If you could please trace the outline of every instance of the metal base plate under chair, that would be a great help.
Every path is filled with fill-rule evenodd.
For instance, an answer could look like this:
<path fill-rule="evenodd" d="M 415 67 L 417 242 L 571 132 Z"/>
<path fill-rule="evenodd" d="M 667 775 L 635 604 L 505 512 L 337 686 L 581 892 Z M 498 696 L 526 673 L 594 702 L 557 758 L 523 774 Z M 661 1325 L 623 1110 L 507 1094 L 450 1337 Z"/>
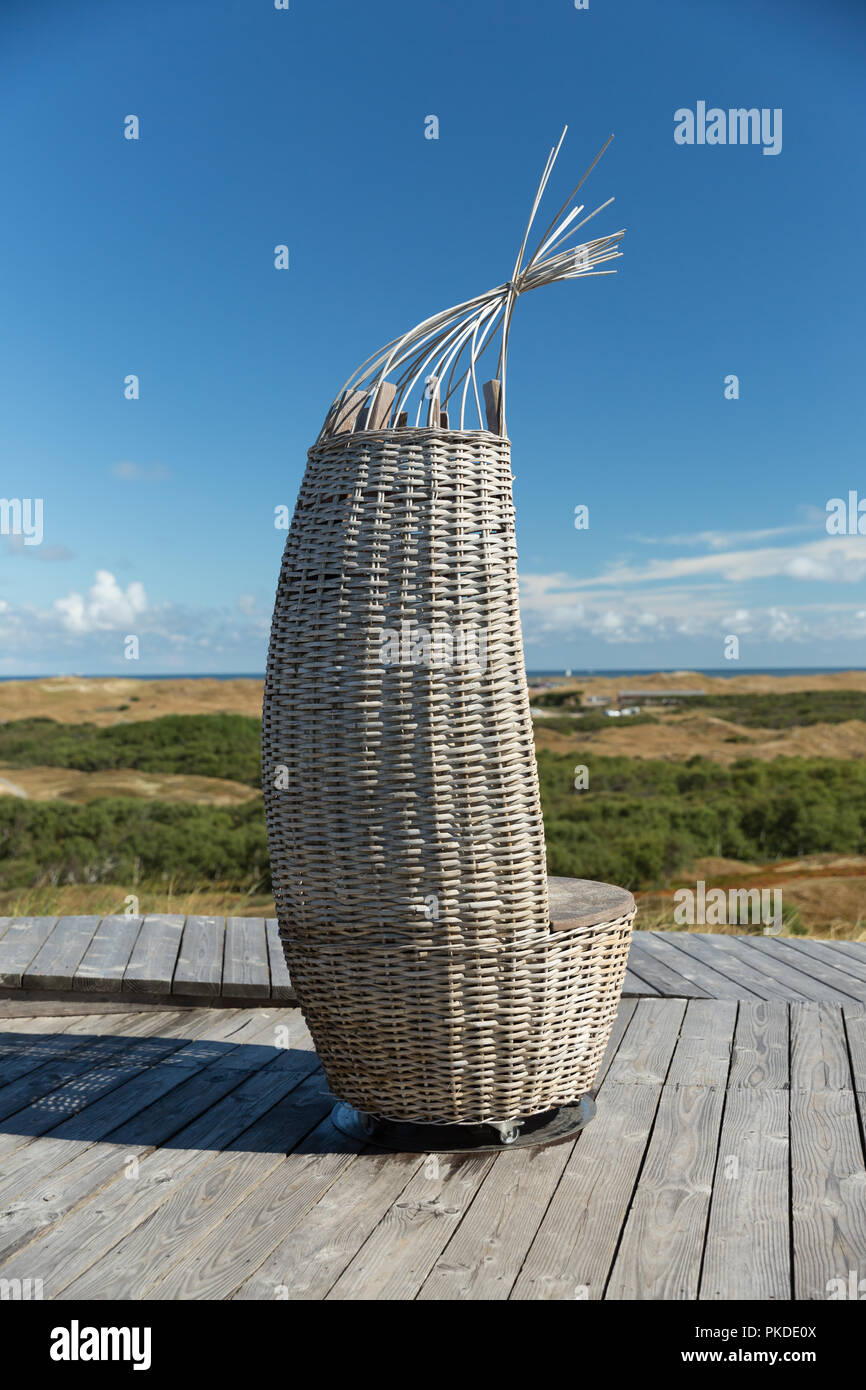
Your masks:
<path fill-rule="evenodd" d="M 424 1124 L 384 1119 L 358 1110 L 343 1102 L 338 1102 L 331 1113 L 332 1123 L 343 1135 L 390 1152 L 435 1153 L 496 1152 L 516 1148 L 560 1143 L 572 1138 L 590 1122 L 597 1110 L 593 1098 L 589 1094 L 572 1104 L 506 1124 Z"/>

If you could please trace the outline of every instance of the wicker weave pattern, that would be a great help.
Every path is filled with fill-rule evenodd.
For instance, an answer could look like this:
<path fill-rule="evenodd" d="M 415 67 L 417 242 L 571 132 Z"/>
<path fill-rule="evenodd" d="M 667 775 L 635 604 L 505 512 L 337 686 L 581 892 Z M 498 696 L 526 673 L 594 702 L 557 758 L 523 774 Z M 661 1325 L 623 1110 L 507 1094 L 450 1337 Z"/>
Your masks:
<path fill-rule="evenodd" d="M 437 931 L 461 944 L 472 934 L 546 925 L 548 919 L 544 847 L 517 599 L 516 551 L 508 442 L 488 433 L 412 430 L 339 436 L 312 449 L 283 559 L 269 653 L 263 738 L 266 797 L 278 915 L 294 937 L 369 934 L 371 929 L 426 930 L 435 911 Z M 474 665 L 381 664 L 382 638 L 405 622 L 422 632 L 444 627 L 486 633 L 486 671 Z M 288 787 L 277 789 L 268 770 L 286 766 Z"/>
<path fill-rule="evenodd" d="M 510 443 L 490 432 L 410 429 L 337 435 L 313 446 L 286 545 L 274 613 L 264 700 L 263 777 L 275 896 L 289 968 L 332 1090 L 343 1100 L 390 1118 L 444 1123 L 507 1119 L 548 1109 L 589 1089 L 608 1036 L 625 968 L 629 919 L 578 932 L 550 933 L 544 841 L 519 618 Z M 405 623 L 414 631 L 459 630 L 486 637 L 485 659 L 446 665 L 382 662 L 382 638 Z"/>
<path fill-rule="evenodd" d="M 287 960 L 332 1090 L 345 1100 L 363 1110 L 391 1118 L 432 1123 L 476 1123 L 521 1118 L 573 1101 L 591 1089 L 613 1025 L 627 962 L 632 915 L 601 926 L 560 933 L 543 930 L 516 946 L 461 951 L 363 943 L 311 947 L 289 942 Z"/>

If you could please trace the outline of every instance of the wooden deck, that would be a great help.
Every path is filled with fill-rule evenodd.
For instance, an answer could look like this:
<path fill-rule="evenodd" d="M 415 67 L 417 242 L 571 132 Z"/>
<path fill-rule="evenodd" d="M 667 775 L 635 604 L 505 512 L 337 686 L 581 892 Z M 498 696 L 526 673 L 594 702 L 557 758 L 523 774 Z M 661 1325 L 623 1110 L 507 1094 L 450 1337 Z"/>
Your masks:
<path fill-rule="evenodd" d="M 276 919 L 149 915 L 145 917 L 0 918 L 0 1016 L 23 1012 L 39 1013 L 39 1003 L 62 1003 L 66 1012 L 88 1007 L 215 1005 L 249 1006 L 296 1002 L 278 936 Z M 686 998 L 757 999 L 866 1002 L 866 943 L 761 936 L 639 931 L 634 933 L 624 994 Z"/>
<path fill-rule="evenodd" d="M 624 990 L 625 995 L 721 999 L 832 1002 L 842 1005 L 866 1002 L 866 942 L 832 941 L 747 934 L 727 935 L 686 932 L 663 932 L 635 931 L 633 935 Z"/>
<path fill-rule="evenodd" d="M 332 1104 L 283 965 L 274 921 L 150 916 L 133 918 L 0 919 L 0 1276 L 0 1280 L 40 1280 L 44 1298 L 149 1299 L 827 1299 L 829 1280 L 866 1277 L 866 943 L 646 931 L 634 934 L 623 1001 L 599 1080 L 597 1116 L 576 1141 L 556 1146 L 459 1157 L 380 1154 L 344 1139 L 329 1123 Z"/>
<path fill-rule="evenodd" d="M 73 1006 L 146 1004 L 251 1005 L 295 1001 L 278 936 L 276 919 L 159 915 L 140 916 L 0 918 L 0 1013 L 5 1001 L 66 1001 Z"/>
<path fill-rule="evenodd" d="M 7 1020 L 0 1038 L 0 1280 L 41 1280 L 45 1299 L 477 1299 L 826 1300 L 828 1281 L 866 1275 L 866 1173 L 862 1138 L 866 1111 L 866 1009 L 851 1000 L 624 998 L 601 1074 L 597 1116 L 577 1140 L 553 1147 L 457 1157 L 380 1154 L 347 1141 L 329 1124 L 330 1099 L 298 1010 L 209 1008 Z M 709 983 L 695 954 L 701 989 Z"/>

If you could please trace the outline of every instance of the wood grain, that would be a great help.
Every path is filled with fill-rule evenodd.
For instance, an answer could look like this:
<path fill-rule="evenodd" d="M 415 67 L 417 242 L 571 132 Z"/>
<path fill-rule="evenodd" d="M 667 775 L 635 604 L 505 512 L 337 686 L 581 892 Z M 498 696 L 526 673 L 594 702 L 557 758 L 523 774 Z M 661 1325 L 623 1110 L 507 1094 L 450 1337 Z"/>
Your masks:
<path fill-rule="evenodd" d="M 486 1154 L 467 1156 L 439 1155 L 435 1162 L 419 1169 L 328 1294 L 328 1299 L 413 1299 L 450 1240 L 494 1161 L 494 1156 Z"/>
<path fill-rule="evenodd" d="M 685 1012 L 685 1003 L 680 1001 L 642 999 L 638 1003 L 629 1026 L 608 1070 L 607 1080 L 631 1084 L 660 1084 L 664 1082 Z"/>
<path fill-rule="evenodd" d="M 644 931 L 639 934 L 640 945 L 661 963 L 665 964 L 678 975 L 698 986 L 705 996 L 713 998 L 754 999 L 760 997 L 747 988 L 724 975 L 718 970 L 698 959 L 686 950 L 678 949 L 679 939 L 690 934 L 671 932 L 667 933 Z"/>
<path fill-rule="evenodd" d="M 702 1252 L 714 1172 L 725 1090 L 699 1086 L 681 1086 L 663 1091 L 649 1147 L 609 1281 L 607 1298 L 645 1300 L 696 1299 Z"/>
<path fill-rule="evenodd" d="M 123 988 L 132 993 L 152 994 L 157 993 L 170 994 L 174 970 L 183 930 L 184 917 L 175 915 L 152 914 L 145 917 L 123 976 Z"/>
<path fill-rule="evenodd" d="M 271 997 L 276 1000 L 295 1001 L 296 996 L 290 977 L 281 940 L 279 936 L 277 919 L 273 918 L 265 922 L 271 984 Z"/>
<path fill-rule="evenodd" d="M 73 977 L 95 932 L 98 920 L 92 917 L 66 916 L 59 920 L 22 976 L 21 985 L 23 989 L 31 988 L 58 989 L 71 987 Z"/>
<path fill-rule="evenodd" d="M 92 993 L 99 992 L 112 993 L 119 992 L 122 987 L 123 977 L 143 921 L 142 916 L 106 916 L 99 924 L 80 962 L 73 974 L 72 988 L 77 991 Z"/>
<path fill-rule="evenodd" d="M 57 917 L 25 917 L 15 919 L 8 924 L 0 942 L 0 987 L 21 987 L 22 977 L 36 956 L 58 921 Z"/>
<path fill-rule="evenodd" d="M 735 1299 L 786 1300 L 791 1298 L 789 1202 L 788 1096 L 786 1091 L 743 1086 L 729 1093 L 723 1120 L 699 1297 L 703 1300 Z"/>
<path fill-rule="evenodd" d="M 221 993 L 225 936 L 225 923 L 222 917 L 189 916 L 185 922 L 172 984 L 172 992 L 181 994 L 210 996 L 217 996 Z"/>
<path fill-rule="evenodd" d="M 263 919 L 230 917 L 226 921 L 225 953 L 222 982 L 222 995 L 229 997 L 257 997 L 268 998 L 270 994 L 270 971 L 265 926 Z"/>
<path fill-rule="evenodd" d="M 566 1299 L 601 1300 L 653 1123 L 661 1090 L 661 1083 L 618 1084 L 609 1075 L 599 1095 L 597 1116 L 579 1138 L 513 1288 L 512 1298 L 519 1300 Z"/>
<path fill-rule="evenodd" d="M 742 1001 L 739 1008 L 735 1034 L 730 1076 L 728 1082 L 730 1088 L 750 1088 L 787 1089 L 790 1082 L 789 1059 L 789 1007 L 782 1001 Z"/>
<path fill-rule="evenodd" d="M 700 998 L 707 997 L 707 991 L 682 973 L 672 967 L 669 961 L 660 958 L 657 944 L 646 939 L 650 934 L 633 931 L 629 957 L 629 964 L 642 978 L 655 987 L 660 994 L 666 997 Z M 680 956 L 684 963 L 688 963 L 688 957 Z"/>

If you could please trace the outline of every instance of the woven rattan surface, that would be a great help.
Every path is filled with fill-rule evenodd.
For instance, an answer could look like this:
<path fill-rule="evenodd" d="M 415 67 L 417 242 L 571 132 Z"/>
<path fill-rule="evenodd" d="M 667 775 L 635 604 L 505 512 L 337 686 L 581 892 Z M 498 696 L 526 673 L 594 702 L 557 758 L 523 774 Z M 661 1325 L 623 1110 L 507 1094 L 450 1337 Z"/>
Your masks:
<path fill-rule="evenodd" d="M 285 549 L 273 620 L 264 702 L 263 774 L 275 899 L 291 975 L 331 1086 L 340 1098 L 362 1109 L 400 1119 L 469 1123 L 531 1114 L 577 1097 L 591 1086 L 612 1022 L 626 965 L 631 912 L 589 927 L 550 933 L 543 832 L 520 626 L 509 442 L 487 431 L 405 429 L 336 435 L 313 446 Z"/>

